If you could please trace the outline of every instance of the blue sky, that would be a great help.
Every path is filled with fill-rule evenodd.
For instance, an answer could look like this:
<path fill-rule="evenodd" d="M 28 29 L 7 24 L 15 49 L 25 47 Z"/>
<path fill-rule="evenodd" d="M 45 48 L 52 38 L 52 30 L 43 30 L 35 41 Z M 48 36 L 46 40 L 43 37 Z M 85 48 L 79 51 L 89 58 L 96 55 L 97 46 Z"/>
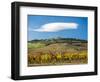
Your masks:
<path fill-rule="evenodd" d="M 67 16 L 47 16 L 43 15 L 45 16 L 41 15 L 28 15 L 28 41 L 30 40 L 39 39 L 43 39 L 54 38 L 58 37 L 69 38 L 75 38 L 80 39 L 87 40 L 88 36 L 87 38 L 88 34 L 87 36 L 88 32 L 87 34 L 88 30 L 87 28 L 88 24 L 88 18 L 86 17 L 73 17 L 69 16 L 71 17 Z"/>

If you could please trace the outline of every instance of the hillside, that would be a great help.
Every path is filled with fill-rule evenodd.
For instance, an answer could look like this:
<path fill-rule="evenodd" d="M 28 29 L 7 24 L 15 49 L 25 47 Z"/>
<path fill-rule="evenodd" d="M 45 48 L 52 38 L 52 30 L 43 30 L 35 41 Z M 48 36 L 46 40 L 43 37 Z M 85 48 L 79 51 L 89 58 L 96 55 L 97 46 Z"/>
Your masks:
<path fill-rule="evenodd" d="M 54 39 L 50 39 L 34 40 L 28 41 L 28 66 L 34 66 L 49 65 L 56 65 L 71 64 L 83 64 L 87 63 L 87 42 L 88 41 L 84 40 L 69 38 L 54 38 L 56 39 L 52 38 Z"/>

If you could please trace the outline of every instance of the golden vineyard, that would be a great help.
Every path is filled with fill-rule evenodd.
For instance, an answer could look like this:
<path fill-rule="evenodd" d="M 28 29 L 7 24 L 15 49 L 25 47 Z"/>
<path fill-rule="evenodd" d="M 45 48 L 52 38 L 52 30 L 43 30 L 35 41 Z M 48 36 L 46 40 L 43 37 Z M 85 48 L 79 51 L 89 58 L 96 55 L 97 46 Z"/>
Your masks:
<path fill-rule="evenodd" d="M 57 42 L 55 43 L 53 42 L 49 44 L 46 44 L 46 42 L 42 42 L 38 41 L 39 42 L 31 43 L 33 42 L 29 43 L 28 44 L 28 66 L 36 66 L 51 65 L 65 65 L 69 64 L 67 65 L 72 64 L 87 64 L 88 62 L 87 42 L 82 42 L 78 41 L 74 42 L 76 41 L 70 43 L 68 42 L 63 42 L 65 41 L 61 42 Z"/>

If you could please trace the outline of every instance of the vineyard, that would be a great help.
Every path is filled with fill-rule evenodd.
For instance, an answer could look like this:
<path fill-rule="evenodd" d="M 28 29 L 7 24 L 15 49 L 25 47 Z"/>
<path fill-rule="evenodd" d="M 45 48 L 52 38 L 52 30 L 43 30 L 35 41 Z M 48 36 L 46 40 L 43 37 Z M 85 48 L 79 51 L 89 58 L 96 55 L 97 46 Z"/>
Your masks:
<path fill-rule="evenodd" d="M 88 62 L 87 45 L 87 41 L 74 39 L 65 39 L 59 38 L 61 39 L 57 39 L 41 40 L 33 40 L 28 42 L 28 66 L 39 66 L 54 65 L 65 65 L 69 64 L 67 65 L 76 64 L 87 64 Z"/>

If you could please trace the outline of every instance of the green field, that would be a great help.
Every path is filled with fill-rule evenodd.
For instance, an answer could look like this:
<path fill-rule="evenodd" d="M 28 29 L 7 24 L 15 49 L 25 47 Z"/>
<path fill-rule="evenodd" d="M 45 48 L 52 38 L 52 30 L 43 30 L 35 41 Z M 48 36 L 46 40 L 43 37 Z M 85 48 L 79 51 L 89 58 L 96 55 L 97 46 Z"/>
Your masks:
<path fill-rule="evenodd" d="M 48 39 L 34 40 L 28 41 L 28 65 L 29 67 L 34 66 L 39 66 L 54 65 L 69 65 L 74 64 L 72 65 L 77 64 L 87 64 L 88 62 L 87 46 L 87 41 L 78 39 L 68 38 L 51 38 L 53 39 Z"/>

